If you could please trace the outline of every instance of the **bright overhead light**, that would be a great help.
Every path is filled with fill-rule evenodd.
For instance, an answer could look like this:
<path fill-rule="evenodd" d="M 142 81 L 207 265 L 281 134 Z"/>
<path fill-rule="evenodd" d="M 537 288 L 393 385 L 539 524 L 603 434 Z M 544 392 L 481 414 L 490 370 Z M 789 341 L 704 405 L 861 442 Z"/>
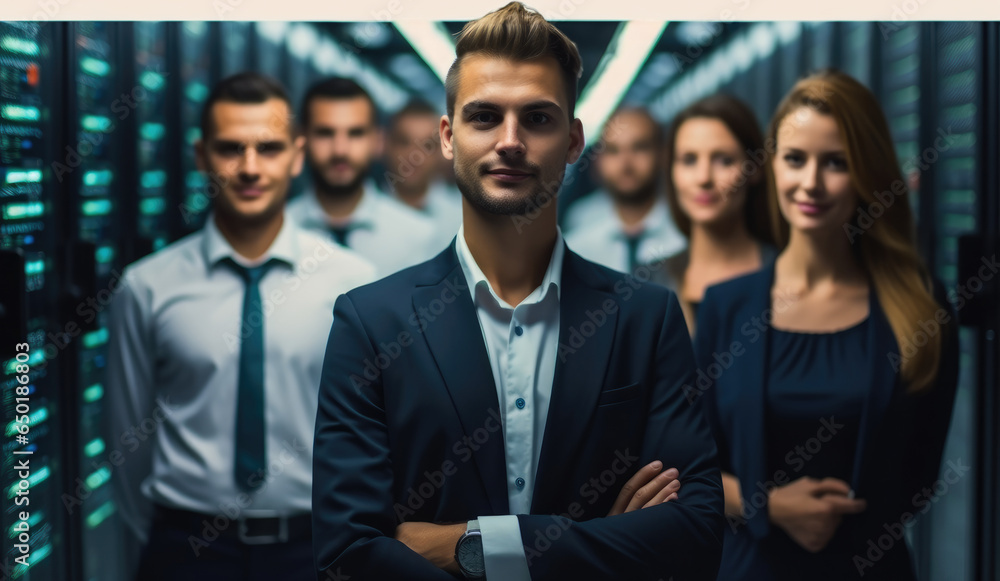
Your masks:
<path fill-rule="evenodd" d="M 609 44 L 605 54 L 587 85 L 582 91 L 576 109 L 576 116 L 583 122 L 584 134 L 591 144 L 599 140 L 602 127 L 635 79 L 638 73 L 667 26 L 667 22 L 629 21 L 619 26 Z"/>
<path fill-rule="evenodd" d="M 316 69 L 322 73 L 327 74 L 332 74 L 336 69 L 339 54 L 335 45 L 329 38 L 325 37 L 320 41 L 318 48 L 313 55 L 313 62 Z"/>
<path fill-rule="evenodd" d="M 289 22 L 279 21 L 264 21 L 257 23 L 257 30 L 262 37 L 275 44 L 279 44 L 283 42 L 289 26 Z"/>
<path fill-rule="evenodd" d="M 456 57 L 454 40 L 442 22 L 403 20 L 393 22 L 397 29 L 419 56 L 423 59 L 443 83 L 448 71 Z"/>
<path fill-rule="evenodd" d="M 392 35 L 387 25 L 376 21 L 371 21 L 367 22 L 360 22 L 352 24 L 347 29 L 356 46 L 362 49 L 377 49 L 386 46 L 392 39 Z"/>
<path fill-rule="evenodd" d="M 308 58 L 316 46 L 319 40 L 318 36 L 313 26 L 309 24 L 296 24 L 291 29 L 288 40 L 288 47 L 290 52 L 296 57 L 303 60 Z"/>
<path fill-rule="evenodd" d="M 712 42 L 712 39 L 720 33 L 722 27 L 722 23 L 706 22 L 686 22 L 679 25 L 676 32 L 677 39 L 683 44 L 693 46 L 695 45 L 703 47 Z"/>

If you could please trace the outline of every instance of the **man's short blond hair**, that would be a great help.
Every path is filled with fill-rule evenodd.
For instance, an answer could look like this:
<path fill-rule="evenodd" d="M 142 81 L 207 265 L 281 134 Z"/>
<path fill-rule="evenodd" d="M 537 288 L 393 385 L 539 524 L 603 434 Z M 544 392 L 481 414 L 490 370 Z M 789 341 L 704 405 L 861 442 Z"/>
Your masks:
<path fill-rule="evenodd" d="M 537 12 L 514 0 L 501 8 L 465 25 L 459 35 L 456 47 L 457 58 L 449 69 L 445 82 L 448 117 L 453 119 L 461 66 L 465 56 L 477 54 L 506 59 L 517 62 L 537 60 L 546 57 L 553 57 L 560 65 L 569 108 L 568 117 L 573 120 L 578 91 L 578 83 L 582 70 L 582 61 L 575 43 Z"/>

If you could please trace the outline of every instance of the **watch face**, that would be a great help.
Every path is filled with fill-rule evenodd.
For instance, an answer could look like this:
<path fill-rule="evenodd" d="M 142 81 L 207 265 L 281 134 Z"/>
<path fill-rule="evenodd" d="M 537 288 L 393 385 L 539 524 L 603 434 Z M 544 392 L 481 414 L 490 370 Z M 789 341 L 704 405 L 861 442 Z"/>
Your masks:
<path fill-rule="evenodd" d="M 481 535 L 475 534 L 466 536 L 459 545 L 457 559 L 461 567 L 468 575 L 481 576 L 485 574 L 485 568 Z"/>

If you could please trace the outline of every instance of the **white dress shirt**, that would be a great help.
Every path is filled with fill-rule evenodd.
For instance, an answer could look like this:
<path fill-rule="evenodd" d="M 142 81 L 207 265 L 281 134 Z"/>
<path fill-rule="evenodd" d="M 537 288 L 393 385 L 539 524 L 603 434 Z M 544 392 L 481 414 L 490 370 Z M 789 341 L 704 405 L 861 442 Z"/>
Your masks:
<path fill-rule="evenodd" d="M 628 248 L 627 237 L 617 212 L 611 209 L 607 214 L 567 233 L 566 239 L 568 247 L 586 259 L 622 272 L 628 272 Z M 663 196 L 659 196 L 642 223 L 637 252 L 637 265 L 651 263 L 673 255 L 683 250 L 688 244 L 671 219 L 668 205 Z"/>
<path fill-rule="evenodd" d="M 260 488 L 248 495 L 237 487 L 234 474 L 235 430 L 241 323 L 245 282 L 225 258 L 252 266 L 232 249 L 210 216 L 203 229 L 127 267 L 123 277 L 125 285 L 112 304 L 107 374 L 108 443 L 122 450 L 126 461 L 114 470 L 115 489 L 124 520 L 141 541 L 146 541 L 153 502 L 168 507 L 215 515 L 232 513 L 234 507 L 247 517 L 257 509 L 289 514 L 310 512 L 313 434 L 321 369 L 337 296 L 376 277 L 372 264 L 324 238 L 301 229 L 286 216 L 280 232 L 258 264 L 273 258 L 282 262 L 268 270 L 259 283 L 263 317 L 265 361 L 266 476 Z"/>
<path fill-rule="evenodd" d="M 418 212 L 430 220 L 434 225 L 436 236 L 436 244 L 442 248 L 447 247 L 456 235 L 462 223 L 462 195 L 460 191 L 441 180 L 431 183 L 424 199 L 424 205 Z M 397 194 L 394 198 L 403 203 L 402 201 Z"/>
<path fill-rule="evenodd" d="M 473 298 L 488 354 L 497 391 L 503 429 L 510 516 L 479 516 L 487 577 L 513 581 L 530 580 L 516 514 L 529 514 L 554 377 L 558 343 L 559 323 L 560 284 L 565 247 L 561 233 L 557 232 L 556 243 L 541 285 L 535 289 L 517 306 L 511 306 L 496 294 L 472 255 L 465 240 L 464 227 L 459 227 L 456 246 L 457 256 Z"/>
<path fill-rule="evenodd" d="M 600 189 L 589 193 L 575 200 L 567 207 L 565 215 L 562 221 L 563 227 L 568 235 L 578 228 L 603 221 L 615 213 L 615 209 L 609 194 Z"/>
<path fill-rule="evenodd" d="M 379 191 L 370 180 L 365 182 L 363 194 L 348 223 L 351 229 L 346 238 L 348 247 L 375 265 L 378 277 L 383 277 L 431 258 L 445 248 L 446 244 L 439 244 L 439 237 L 432 222 L 415 210 Z M 287 203 L 287 212 L 305 228 L 332 237 L 330 220 L 317 199 L 314 190 L 308 189 Z"/>

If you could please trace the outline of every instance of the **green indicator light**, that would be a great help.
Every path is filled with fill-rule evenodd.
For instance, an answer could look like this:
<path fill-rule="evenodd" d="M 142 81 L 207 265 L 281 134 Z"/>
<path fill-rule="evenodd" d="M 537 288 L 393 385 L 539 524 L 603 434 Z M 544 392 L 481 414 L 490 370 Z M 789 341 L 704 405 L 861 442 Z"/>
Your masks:
<path fill-rule="evenodd" d="M 3 206 L 3 215 L 4 219 L 20 219 L 36 217 L 43 215 L 44 211 L 44 204 L 41 202 L 33 202 L 31 203 L 16 203 Z"/>
<path fill-rule="evenodd" d="M 108 342 L 108 332 L 107 328 L 100 328 L 102 329 L 85 334 L 82 338 L 83 346 L 88 349 L 93 349 Z"/>
<path fill-rule="evenodd" d="M 40 111 L 37 107 L 9 104 L 3 106 L 0 110 L 0 117 L 14 121 L 38 121 L 40 118 Z"/>
<path fill-rule="evenodd" d="M 140 127 L 140 135 L 144 140 L 151 141 L 157 141 L 163 139 L 165 132 L 165 128 L 163 124 L 157 123 L 143 123 Z"/>
<path fill-rule="evenodd" d="M 207 183 L 207 179 L 200 171 L 190 171 L 186 176 L 185 182 L 187 187 L 193 189 L 202 189 Z"/>
<path fill-rule="evenodd" d="M 92 201 L 83 202 L 81 210 L 84 216 L 100 216 L 109 214 L 111 210 L 112 205 L 110 200 L 92 200 Z"/>
<path fill-rule="evenodd" d="M 5 183 L 8 184 L 31 183 L 41 182 L 42 176 L 41 170 L 14 170 L 12 171 L 8 171 L 5 177 Z"/>
<path fill-rule="evenodd" d="M 85 478 L 85 483 L 91 491 L 95 490 L 106 483 L 110 480 L 111 472 L 107 467 L 102 467 Z"/>
<path fill-rule="evenodd" d="M 87 388 L 82 395 L 84 401 L 88 403 L 93 403 L 99 400 L 103 397 L 103 386 L 100 384 L 96 384 Z"/>
<path fill-rule="evenodd" d="M 185 135 L 185 139 L 188 145 L 194 145 L 201 137 L 201 133 L 200 128 L 196 127 L 191 127 L 186 131 Z"/>
<path fill-rule="evenodd" d="M 140 212 L 144 215 L 158 215 L 164 212 L 166 205 L 166 200 L 161 197 L 156 197 L 154 198 L 149 198 L 143 199 L 140 203 Z"/>
<path fill-rule="evenodd" d="M 113 259 L 115 255 L 115 251 L 113 247 L 109 246 L 101 246 L 95 250 L 95 259 L 98 263 L 105 264 L 110 263 Z"/>
<path fill-rule="evenodd" d="M 39 47 L 37 43 L 31 40 L 9 36 L 4 36 L 0 41 L 0 48 L 12 52 L 28 56 L 37 56 L 39 53 Z"/>
<path fill-rule="evenodd" d="M 105 116 L 95 115 L 85 115 L 81 117 L 81 126 L 84 130 L 92 132 L 100 132 L 104 133 L 110 131 L 112 127 L 112 123 L 111 119 Z"/>
<path fill-rule="evenodd" d="M 209 91 L 207 87 L 203 84 L 198 82 L 193 82 L 186 88 L 185 93 L 188 99 L 197 103 L 200 103 L 207 98 Z"/>
<path fill-rule="evenodd" d="M 85 522 L 89 528 L 95 528 L 103 522 L 115 512 L 115 508 L 113 502 L 109 500 L 102 505 L 92 513 L 85 518 Z"/>
<path fill-rule="evenodd" d="M 102 453 L 105 449 L 105 445 L 104 441 L 100 438 L 96 438 L 87 444 L 84 448 L 84 452 L 87 457 L 90 458 L 94 457 Z"/>
<path fill-rule="evenodd" d="M 25 272 L 27 275 L 38 274 L 42 274 L 45 270 L 45 264 L 43 260 L 37 260 L 33 261 L 25 262 Z"/>
<path fill-rule="evenodd" d="M 141 178 L 141 186 L 144 188 L 159 188 L 165 185 L 167 177 L 165 171 L 161 170 L 154 170 L 152 171 L 147 171 L 142 173 Z"/>
<path fill-rule="evenodd" d="M 44 421 L 48 418 L 48 408 L 42 407 L 29 415 L 27 424 L 29 428 L 37 425 Z M 6 435 L 9 436 L 19 433 L 18 426 L 25 424 L 21 423 L 17 423 L 16 421 L 12 421 L 7 425 Z"/>
<path fill-rule="evenodd" d="M 28 564 L 27 566 L 19 565 L 16 566 L 11 576 L 11 579 L 15 579 L 21 577 L 28 571 L 30 567 L 35 565 L 42 560 L 51 554 L 52 550 L 52 544 L 47 544 L 31 552 L 30 556 L 26 560 Z"/>
<path fill-rule="evenodd" d="M 33 368 L 41 364 L 44 360 L 44 350 L 35 350 L 30 353 L 27 362 L 19 362 L 15 359 L 8 360 L 5 369 L 6 375 L 15 375 L 17 366 L 26 364 Z"/>
<path fill-rule="evenodd" d="M 167 240 L 161 237 L 154 240 L 153 247 L 154 250 L 159 250 L 163 248 L 167 245 Z"/>
<path fill-rule="evenodd" d="M 151 71 L 145 71 L 140 75 L 139 82 L 142 86 L 151 91 L 158 91 L 164 86 L 164 77 L 158 73 Z"/>
<path fill-rule="evenodd" d="M 50 475 L 50 469 L 46 466 L 36 472 L 32 473 L 27 480 L 29 489 L 46 480 Z M 19 480 L 9 488 L 8 494 L 8 498 L 14 498 L 17 494 L 17 490 L 25 490 L 20 487 L 20 480 Z"/>
<path fill-rule="evenodd" d="M 111 184 L 114 175 L 112 171 L 108 170 L 92 170 L 84 173 L 83 180 L 83 184 L 86 186 L 107 186 Z"/>
<path fill-rule="evenodd" d="M 33 528 L 43 520 L 44 516 L 44 512 L 40 510 L 30 512 L 30 517 L 26 521 L 29 527 Z M 9 534 L 9 538 L 15 538 L 23 531 L 19 531 L 16 529 L 17 525 L 13 525 L 10 529 Z"/>
<path fill-rule="evenodd" d="M 91 75 L 101 77 L 107 76 L 111 69 L 110 64 L 105 61 L 91 57 L 83 57 L 80 62 L 80 69 Z"/>

